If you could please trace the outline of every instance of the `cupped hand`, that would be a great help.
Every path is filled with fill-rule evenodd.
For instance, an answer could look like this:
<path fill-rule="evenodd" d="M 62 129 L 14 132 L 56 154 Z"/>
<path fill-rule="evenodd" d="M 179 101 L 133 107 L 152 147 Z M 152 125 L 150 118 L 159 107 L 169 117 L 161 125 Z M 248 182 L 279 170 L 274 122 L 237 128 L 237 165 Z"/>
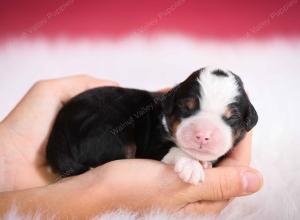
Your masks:
<path fill-rule="evenodd" d="M 173 170 L 173 168 L 157 161 L 137 159 L 129 160 L 121 160 L 113 161 L 76 177 L 70 178 L 69 181 L 73 181 L 81 184 L 90 192 L 85 195 L 90 198 L 94 198 L 95 202 L 101 198 L 107 196 L 107 209 L 122 208 L 129 210 L 146 211 L 151 208 L 165 209 L 182 213 L 205 214 L 216 214 L 223 210 L 231 199 L 235 197 L 249 195 L 259 190 L 262 185 L 262 176 L 254 169 L 248 167 L 250 159 L 251 133 L 249 133 L 231 153 L 228 157 L 221 162 L 218 167 L 205 170 L 205 181 L 197 185 L 193 185 L 183 182 Z M 99 187 L 100 182 L 105 190 L 97 190 Z M 95 210 L 100 207 L 96 205 L 89 206 Z M 106 196 L 102 191 L 109 192 Z"/>
<path fill-rule="evenodd" d="M 206 178 L 205 182 L 195 186 L 182 182 L 172 168 L 158 161 L 144 160 L 121 160 L 111 162 L 78 176 L 65 179 L 63 183 L 73 184 L 81 187 L 91 210 L 99 211 L 98 199 L 103 198 L 103 190 L 108 191 L 107 200 L 111 202 L 111 209 L 121 207 L 138 210 L 145 210 L 153 207 L 157 207 L 184 212 L 209 213 L 219 213 L 228 203 L 229 199 L 239 196 L 246 195 L 256 192 L 262 186 L 262 177 L 257 171 L 248 167 L 250 161 L 251 143 L 251 133 L 249 133 L 219 165 L 218 167 L 206 170 Z M 59 110 L 70 98 L 88 89 L 101 86 L 118 85 L 114 82 L 100 80 L 87 76 L 77 76 L 59 79 L 42 81 L 35 84 L 10 114 L 0 123 L 0 162 L 4 166 L 0 166 L 0 192 L 5 191 L 30 188 L 47 185 L 55 181 L 56 176 L 48 172 L 45 157 L 45 148 L 52 125 Z M 50 188 L 56 189 L 55 184 L 51 184 Z"/>

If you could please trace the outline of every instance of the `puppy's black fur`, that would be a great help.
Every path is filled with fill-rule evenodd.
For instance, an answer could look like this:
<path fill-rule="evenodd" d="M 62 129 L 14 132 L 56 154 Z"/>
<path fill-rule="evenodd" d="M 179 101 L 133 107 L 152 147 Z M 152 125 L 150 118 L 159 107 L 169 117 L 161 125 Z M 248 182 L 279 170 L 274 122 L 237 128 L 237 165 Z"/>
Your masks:
<path fill-rule="evenodd" d="M 97 166 L 113 160 L 122 159 L 133 156 L 139 158 L 146 158 L 160 160 L 168 151 L 173 143 L 165 139 L 167 135 L 161 123 L 162 111 L 161 101 L 163 98 L 163 94 L 157 93 L 152 93 L 140 90 L 114 87 L 103 87 L 90 90 L 83 93 L 72 99 L 65 105 L 59 113 L 55 122 L 49 141 L 47 148 L 47 159 L 52 168 L 63 176 L 77 175 Z"/>

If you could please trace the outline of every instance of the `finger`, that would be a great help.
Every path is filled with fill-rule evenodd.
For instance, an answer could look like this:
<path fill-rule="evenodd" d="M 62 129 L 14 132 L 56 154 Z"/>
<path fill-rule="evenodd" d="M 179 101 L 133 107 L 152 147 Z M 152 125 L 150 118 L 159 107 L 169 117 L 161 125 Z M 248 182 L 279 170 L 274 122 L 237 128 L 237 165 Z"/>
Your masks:
<path fill-rule="evenodd" d="M 179 210 L 179 213 L 182 214 L 193 214 L 197 215 L 202 214 L 209 215 L 207 214 L 213 215 L 218 214 L 228 205 L 229 201 L 225 200 L 226 201 L 203 201 L 191 203 L 188 204 L 184 207 Z"/>
<path fill-rule="evenodd" d="M 193 186 L 192 185 L 187 188 L 183 189 L 186 192 L 181 192 L 186 195 L 190 202 L 195 202 L 201 200 L 224 200 L 240 196 L 248 195 L 258 191 L 261 188 L 263 181 L 262 177 L 259 172 L 251 168 L 245 167 L 219 167 L 205 170 L 205 181 L 197 185 Z"/>
<path fill-rule="evenodd" d="M 251 131 L 246 134 L 246 135 L 237 146 L 235 146 L 231 152 L 219 163 L 218 162 L 218 166 L 248 166 L 251 160 L 251 155 L 252 135 L 253 131 Z"/>
<path fill-rule="evenodd" d="M 64 103 L 73 97 L 89 89 L 92 89 L 97 87 L 106 86 L 118 86 L 118 83 L 117 83 L 113 81 L 96 79 L 96 78 L 86 75 L 79 75 L 75 76 L 67 77 L 64 78 L 51 80 L 53 85 L 55 86 L 59 95 L 60 99 L 61 102 Z"/>
<path fill-rule="evenodd" d="M 171 87 L 165 87 L 167 88 L 160 89 L 159 92 L 165 93 L 171 90 Z"/>

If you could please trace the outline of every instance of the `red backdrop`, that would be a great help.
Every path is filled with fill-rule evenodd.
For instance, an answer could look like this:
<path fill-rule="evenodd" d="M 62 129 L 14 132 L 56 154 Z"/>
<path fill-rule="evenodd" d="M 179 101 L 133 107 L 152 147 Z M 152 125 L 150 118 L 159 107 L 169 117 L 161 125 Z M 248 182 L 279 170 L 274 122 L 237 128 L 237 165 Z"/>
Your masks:
<path fill-rule="evenodd" d="M 241 1 L 237 0 L 220 1 L 214 0 L 201 1 L 193 0 L 154 0 L 150 1 L 140 0 L 59 0 L 2 0 L 0 6 L 0 39 L 6 39 L 12 36 L 18 36 L 34 37 L 41 36 L 54 37 L 60 35 L 68 36 L 73 38 L 84 37 L 120 37 L 135 32 L 146 34 L 150 34 L 160 32 L 180 32 L 199 37 L 210 37 L 231 39 L 240 38 L 263 38 L 275 35 L 286 36 L 300 36 L 300 4 L 298 0 L 272 1 L 250 0 Z"/>

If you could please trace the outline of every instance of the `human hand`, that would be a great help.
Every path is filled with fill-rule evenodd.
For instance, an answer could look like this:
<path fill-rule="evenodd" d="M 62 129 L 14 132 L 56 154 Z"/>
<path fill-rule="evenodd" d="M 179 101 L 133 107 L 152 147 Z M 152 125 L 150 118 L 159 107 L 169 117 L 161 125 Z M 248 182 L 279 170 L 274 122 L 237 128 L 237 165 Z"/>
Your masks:
<path fill-rule="evenodd" d="M 220 163 L 220 167 L 206 170 L 206 181 L 198 186 L 191 186 L 181 181 L 169 167 L 157 161 L 141 160 L 132 160 L 114 161 L 78 176 L 69 178 L 65 183 L 83 186 L 84 194 L 91 208 L 87 210 L 83 209 L 82 212 L 100 211 L 104 207 L 99 207 L 97 200 L 103 197 L 103 190 L 110 193 L 104 203 L 111 202 L 107 209 L 114 209 L 120 207 L 126 207 L 132 209 L 146 210 L 151 207 L 158 207 L 185 212 L 208 213 L 216 213 L 222 210 L 228 203 L 228 199 L 242 195 L 247 195 L 258 190 L 262 183 L 262 177 L 254 170 L 247 167 L 250 160 L 251 134 L 248 134 L 244 140 L 236 147 L 227 158 Z M 4 175 L 10 176 L 15 175 L 13 190 L 45 185 L 52 181 L 46 169 L 46 164 L 44 152 L 44 147 L 54 119 L 63 102 L 68 100 L 73 96 L 88 88 L 103 85 L 103 82 L 86 77 L 84 82 L 75 77 L 54 81 L 42 82 L 34 86 L 12 113 L 1 123 L 0 128 L 1 142 L 13 147 L 7 148 L 1 148 L 5 159 L 9 158 L 7 165 L 9 169 Z M 243 185 L 243 175 L 248 171 L 258 178 L 256 182 L 250 191 L 245 192 Z M 55 183 L 43 189 L 55 188 Z M 32 109 L 32 105 L 37 105 L 38 110 Z M 157 200 L 158 194 L 161 199 Z M 16 157 L 5 157 L 7 155 Z M 76 85 L 75 81 L 76 82 L 82 86 Z M 71 194 L 76 194 L 73 190 Z M 36 121 L 40 123 L 31 123 Z M 9 182 L 7 178 L 5 183 Z"/>
<path fill-rule="evenodd" d="M 259 190 L 262 184 L 262 177 L 258 171 L 248 167 L 250 160 L 250 151 L 252 134 L 248 133 L 246 136 L 220 164 L 216 168 L 206 169 L 205 172 L 206 178 L 204 182 L 197 185 L 191 185 L 182 181 L 173 170 L 173 168 L 157 161 L 145 160 L 119 160 L 108 163 L 85 174 L 90 176 L 89 178 L 85 177 L 86 180 L 91 180 L 90 184 L 84 184 L 90 186 L 93 193 L 92 197 L 101 196 L 102 192 L 97 195 L 97 186 L 99 182 L 106 186 L 109 193 L 109 197 L 115 201 L 111 203 L 111 208 L 122 208 L 141 211 L 154 207 L 187 213 L 208 214 L 216 214 L 223 210 L 232 198 L 251 194 Z M 85 182 L 84 178 L 80 179 Z"/>
<path fill-rule="evenodd" d="M 173 170 L 172 167 L 166 165 L 158 161 L 138 159 L 120 160 L 110 162 L 77 176 L 69 177 L 48 186 L 13 192 L 0 193 L 0 215 L 9 210 L 12 203 L 16 205 L 20 213 L 32 213 L 35 209 L 44 210 L 40 214 L 46 218 L 50 218 L 54 216 L 58 218 L 78 218 L 86 219 L 121 208 L 126 210 L 135 211 L 139 213 L 147 212 L 151 209 L 167 210 L 173 212 L 184 214 L 215 214 L 224 208 L 228 200 L 234 197 L 248 195 L 257 191 L 261 187 L 262 179 L 258 172 L 253 169 L 246 167 L 220 167 L 205 170 L 206 174 L 206 181 L 198 185 L 193 185 L 183 182 Z M 246 174 L 251 175 L 247 182 Z"/>
<path fill-rule="evenodd" d="M 45 148 L 52 125 L 60 108 L 72 97 L 88 89 L 103 86 L 116 86 L 117 83 L 105 80 L 99 80 L 89 76 L 81 75 L 76 76 L 57 79 L 40 81 L 34 85 L 10 114 L 0 123 L 0 142 L 1 146 L 0 151 L 0 191 L 23 189 L 49 184 L 56 177 L 47 171 L 47 166 L 45 158 Z"/>
<path fill-rule="evenodd" d="M 19 212 L 26 214 L 31 213 L 38 208 L 43 210 L 42 215 L 46 217 L 71 218 L 88 218 L 121 208 L 142 213 L 154 208 L 185 214 L 215 214 L 220 212 L 227 204 L 229 199 L 239 196 L 248 195 L 257 191 L 262 186 L 262 177 L 257 171 L 246 166 L 240 166 L 238 165 L 248 163 L 250 158 L 247 152 L 250 146 L 251 138 L 249 134 L 222 163 L 219 167 L 205 170 L 206 178 L 204 182 L 197 185 L 193 185 L 183 182 L 173 170 L 173 168 L 158 161 L 137 159 L 127 160 L 119 160 L 110 162 L 77 176 L 69 177 L 50 185 L 21 191 L 0 193 L 0 216 L 10 208 L 13 203 L 18 207 Z"/>

